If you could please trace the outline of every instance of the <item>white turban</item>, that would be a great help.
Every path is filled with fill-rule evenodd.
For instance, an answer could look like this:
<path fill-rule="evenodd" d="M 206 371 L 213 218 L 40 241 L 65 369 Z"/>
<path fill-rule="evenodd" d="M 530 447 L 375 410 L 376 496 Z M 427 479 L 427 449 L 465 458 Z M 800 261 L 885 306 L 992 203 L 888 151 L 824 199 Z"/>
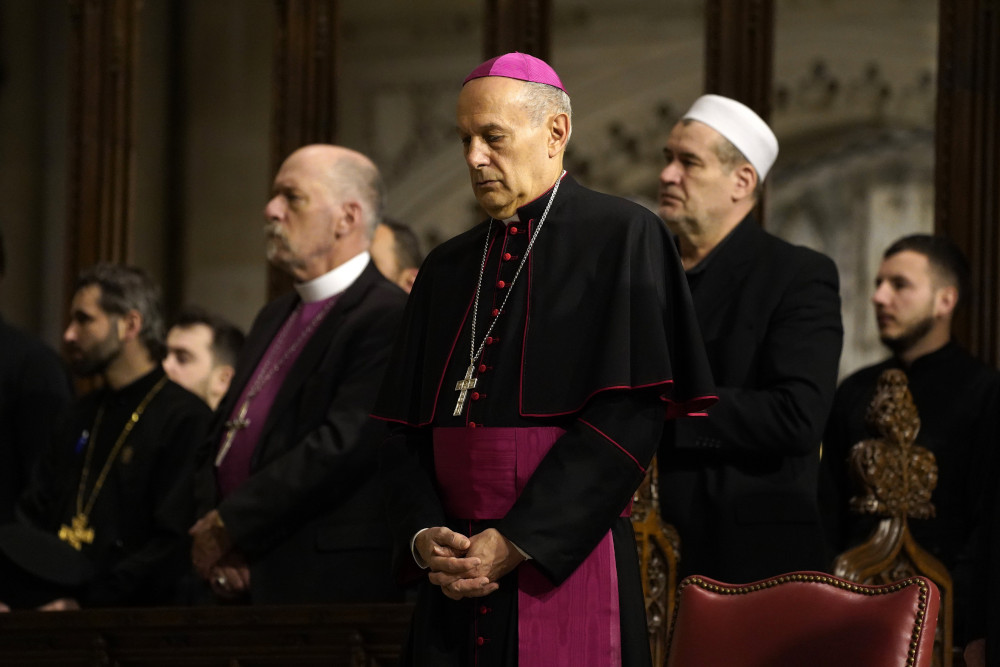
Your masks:
<path fill-rule="evenodd" d="M 778 154 L 778 143 L 774 134 L 767 124 L 751 109 L 738 101 L 718 95 L 710 94 L 698 98 L 682 118 L 695 120 L 711 127 L 733 144 L 747 159 L 757 172 L 759 181 L 763 181 L 773 164 Z"/>

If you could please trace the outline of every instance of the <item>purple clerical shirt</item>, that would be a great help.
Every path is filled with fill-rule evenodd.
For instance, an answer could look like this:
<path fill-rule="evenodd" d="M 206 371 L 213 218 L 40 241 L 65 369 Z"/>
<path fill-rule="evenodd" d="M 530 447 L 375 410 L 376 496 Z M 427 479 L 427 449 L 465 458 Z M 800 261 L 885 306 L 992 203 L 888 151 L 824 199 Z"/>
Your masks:
<path fill-rule="evenodd" d="M 218 464 L 216 472 L 218 487 L 222 498 L 227 497 L 249 477 L 251 460 L 265 423 L 278 392 L 292 367 L 320 323 L 308 330 L 314 319 L 322 317 L 332 308 L 339 295 L 337 294 L 322 300 L 311 302 L 301 302 L 286 320 L 266 351 L 229 416 L 231 422 L 238 419 L 240 412 L 259 376 L 288 354 L 281 364 L 250 401 L 244 419 L 249 422 L 236 432 L 229 449 Z M 218 446 L 220 451 L 227 437 L 228 428 Z M 288 353 L 298 340 L 298 347 Z"/>

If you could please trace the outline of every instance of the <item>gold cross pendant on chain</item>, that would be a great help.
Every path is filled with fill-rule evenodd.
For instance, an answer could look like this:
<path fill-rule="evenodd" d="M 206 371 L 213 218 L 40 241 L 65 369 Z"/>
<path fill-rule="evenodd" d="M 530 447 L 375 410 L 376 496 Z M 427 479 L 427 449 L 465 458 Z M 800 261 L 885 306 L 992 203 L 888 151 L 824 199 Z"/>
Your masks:
<path fill-rule="evenodd" d="M 89 544 L 93 543 L 94 537 L 94 529 L 88 526 L 88 517 L 82 513 L 79 513 L 71 519 L 71 526 L 61 525 L 58 535 L 59 539 L 66 542 L 75 549 L 80 551 L 84 543 Z"/>

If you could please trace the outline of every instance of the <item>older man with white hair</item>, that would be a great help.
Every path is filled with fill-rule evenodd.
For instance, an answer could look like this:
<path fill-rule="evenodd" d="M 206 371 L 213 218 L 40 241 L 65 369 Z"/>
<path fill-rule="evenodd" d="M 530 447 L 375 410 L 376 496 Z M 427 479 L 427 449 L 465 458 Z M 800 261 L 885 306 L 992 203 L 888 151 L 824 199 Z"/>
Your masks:
<path fill-rule="evenodd" d="M 842 335 L 837 269 L 831 260 L 818 252 L 792 245 L 764 231 L 753 215 L 763 181 L 779 153 L 776 137 L 764 121 L 743 103 L 717 95 L 705 95 L 698 99 L 670 132 L 663 152 L 667 163 L 660 174 L 659 215 L 675 235 L 720 399 L 704 420 L 679 420 L 670 425 L 660 449 L 660 495 L 664 517 L 678 528 L 681 539 L 681 574 L 696 573 L 733 582 L 746 582 L 797 569 L 826 569 L 828 563 L 817 498 L 820 440 L 835 390 Z"/>
<path fill-rule="evenodd" d="M 342 147 L 322 144 L 302 147 L 285 159 L 274 180 L 271 198 L 265 208 L 268 261 L 295 280 L 294 291 L 274 299 L 260 311 L 246 339 L 228 392 L 218 407 L 197 487 L 201 519 L 191 528 L 193 565 L 219 598 L 263 604 L 390 601 L 401 596 L 390 576 L 390 545 L 376 473 L 381 427 L 368 419 L 407 297 L 379 273 L 367 252 L 383 208 L 384 185 L 376 165 L 364 155 Z"/>

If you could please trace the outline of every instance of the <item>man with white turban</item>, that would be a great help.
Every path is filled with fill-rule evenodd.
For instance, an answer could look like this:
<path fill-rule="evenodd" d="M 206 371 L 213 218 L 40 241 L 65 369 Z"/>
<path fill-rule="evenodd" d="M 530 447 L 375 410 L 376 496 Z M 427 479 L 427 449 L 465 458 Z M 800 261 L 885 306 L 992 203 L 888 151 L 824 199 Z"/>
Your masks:
<path fill-rule="evenodd" d="M 704 419 L 670 422 L 659 453 L 661 505 L 665 520 L 676 525 L 681 539 L 681 575 L 696 573 L 731 582 L 746 582 L 793 570 L 826 568 L 829 564 L 817 500 L 820 441 L 835 389 L 843 334 L 836 267 L 827 256 L 792 245 L 764 231 L 752 214 L 764 179 L 778 155 L 777 139 L 764 121 L 744 104 L 716 94 L 700 97 L 670 132 L 664 150 L 666 165 L 660 174 L 658 213 L 675 235 L 720 399 Z"/>

